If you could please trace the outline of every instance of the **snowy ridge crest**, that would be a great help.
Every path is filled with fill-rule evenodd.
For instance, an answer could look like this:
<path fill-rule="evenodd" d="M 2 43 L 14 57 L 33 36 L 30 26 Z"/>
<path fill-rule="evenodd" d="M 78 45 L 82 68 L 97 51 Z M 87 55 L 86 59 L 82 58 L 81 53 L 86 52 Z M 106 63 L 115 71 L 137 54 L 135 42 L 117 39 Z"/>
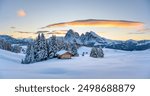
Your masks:
<path fill-rule="evenodd" d="M 107 39 L 98 35 L 94 32 L 92 31 L 84 33 L 86 34 L 81 34 L 81 36 L 76 32 L 74 32 L 71 28 L 66 34 L 64 38 L 64 40 L 66 40 L 68 42 L 72 43 L 74 40 L 79 44 L 83 46 L 86 46 L 91 47 L 95 46 L 99 47 L 99 46 L 107 48 L 116 49 L 129 51 L 138 50 L 145 50 L 150 48 L 150 40 L 138 40 L 140 41 L 132 40 L 132 39 L 124 41 L 118 40 L 113 40 Z"/>

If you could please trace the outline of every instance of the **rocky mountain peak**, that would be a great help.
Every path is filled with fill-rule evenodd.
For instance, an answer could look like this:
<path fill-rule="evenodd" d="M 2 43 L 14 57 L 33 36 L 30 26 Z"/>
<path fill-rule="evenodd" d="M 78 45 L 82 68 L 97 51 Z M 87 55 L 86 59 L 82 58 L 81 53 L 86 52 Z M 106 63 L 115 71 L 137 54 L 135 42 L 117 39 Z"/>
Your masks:
<path fill-rule="evenodd" d="M 71 28 L 70 31 L 69 29 L 65 36 L 65 39 L 68 40 L 72 39 L 76 39 L 80 37 L 78 33 L 73 31 Z"/>

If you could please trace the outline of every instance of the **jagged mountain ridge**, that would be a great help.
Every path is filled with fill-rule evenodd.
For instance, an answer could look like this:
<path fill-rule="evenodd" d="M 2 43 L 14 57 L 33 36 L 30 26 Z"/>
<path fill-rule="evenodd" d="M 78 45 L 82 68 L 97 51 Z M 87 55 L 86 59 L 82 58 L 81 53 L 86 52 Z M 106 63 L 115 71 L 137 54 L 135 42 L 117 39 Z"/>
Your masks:
<path fill-rule="evenodd" d="M 91 47 L 96 46 L 100 46 L 108 48 L 115 49 L 130 51 L 137 50 L 142 50 L 149 49 L 150 47 L 150 40 L 138 40 L 140 41 L 132 40 L 128 40 L 124 41 L 118 40 L 113 40 L 107 39 L 98 35 L 94 32 L 90 31 L 91 32 L 86 32 L 85 34 L 81 34 L 81 36 L 76 32 L 72 31 L 74 30 L 69 30 L 66 34 L 64 38 L 65 38 L 65 40 L 72 43 L 75 39 L 78 44 Z"/>
<path fill-rule="evenodd" d="M 94 32 L 93 31 L 87 32 L 84 34 L 79 35 L 78 32 L 74 32 L 74 31 L 70 29 L 71 30 L 68 30 L 64 38 L 62 37 L 58 37 L 56 38 L 61 38 L 61 39 L 66 41 L 67 42 L 73 43 L 74 41 L 75 40 L 79 45 L 84 46 L 92 47 L 94 46 L 98 47 L 101 46 L 107 48 L 123 50 L 130 51 L 137 50 L 141 50 L 150 49 L 150 40 L 138 40 L 140 41 L 132 40 L 128 40 L 124 41 L 118 40 L 113 40 L 107 39 L 98 35 Z M 0 40 L 3 40 L 11 44 L 18 44 L 25 45 L 33 41 L 30 39 L 17 39 L 7 35 L 0 35 Z"/>
<path fill-rule="evenodd" d="M 77 43 L 81 45 L 88 46 L 95 46 L 93 45 L 98 44 L 102 46 L 106 44 L 108 42 L 110 42 L 110 40 L 106 39 L 102 37 L 101 37 L 94 32 L 90 31 L 92 32 L 86 32 L 85 34 L 81 34 L 81 36 L 76 32 L 72 31 L 74 30 L 69 30 L 66 34 L 64 38 L 65 40 L 72 43 L 75 39 Z"/>

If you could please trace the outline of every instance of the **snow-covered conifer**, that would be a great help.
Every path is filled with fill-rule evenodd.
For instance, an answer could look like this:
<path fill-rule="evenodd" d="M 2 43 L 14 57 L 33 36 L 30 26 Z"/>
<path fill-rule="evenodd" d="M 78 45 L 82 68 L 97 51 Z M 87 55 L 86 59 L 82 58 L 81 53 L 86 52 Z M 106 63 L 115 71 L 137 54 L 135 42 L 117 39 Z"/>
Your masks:
<path fill-rule="evenodd" d="M 82 56 L 84 56 L 85 52 L 84 53 L 83 51 Z"/>
<path fill-rule="evenodd" d="M 34 56 L 35 58 L 34 53 L 34 46 L 30 44 L 29 44 L 26 51 L 26 55 L 24 60 L 22 60 L 23 65 L 24 64 L 27 64 L 35 62 L 35 60 Z"/>
<path fill-rule="evenodd" d="M 103 58 L 104 56 L 104 54 L 102 48 L 100 46 L 99 48 L 93 47 L 91 50 L 90 56 L 96 58 Z"/>
<path fill-rule="evenodd" d="M 49 58 L 54 58 L 55 57 L 58 50 L 58 46 L 56 37 L 57 36 L 53 35 L 52 36 L 49 40 L 49 46 L 48 50 L 49 48 L 48 52 Z"/>
<path fill-rule="evenodd" d="M 48 52 L 47 47 L 47 42 L 43 33 L 39 34 L 38 35 L 38 36 L 35 41 L 34 43 L 35 47 L 35 58 L 37 62 L 39 61 L 46 60 L 48 58 L 48 54 L 47 50 Z"/>
<path fill-rule="evenodd" d="M 71 53 L 75 56 L 79 56 L 76 43 L 74 42 L 75 43 L 71 44 Z"/>
<path fill-rule="evenodd" d="M 39 45 L 40 49 L 40 53 L 41 57 L 40 55 L 41 60 L 46 60 L 48 58 L 48 54 L 47 50 L 48 52 L 47 47 L 47 42 L 43 33 L 41 34 L 40 43 L 40 47 Z"/>

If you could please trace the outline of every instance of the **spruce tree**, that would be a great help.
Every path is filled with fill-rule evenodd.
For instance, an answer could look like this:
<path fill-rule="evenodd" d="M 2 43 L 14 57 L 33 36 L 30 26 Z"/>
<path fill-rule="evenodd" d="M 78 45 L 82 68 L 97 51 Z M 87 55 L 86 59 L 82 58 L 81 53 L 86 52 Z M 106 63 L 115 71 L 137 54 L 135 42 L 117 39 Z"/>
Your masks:
<path fill-rule="evenodd" d="M 27 48 L 25 59 L 21 62 L 26 64 L 30 63 L 37 62 L 45 60 L 48 58 L 48 51 L 47 47 L 48 49 L 47 45 L 48 47 L 47 43 L 47 39 L 46 41 L 45 37 L 43 33 L 42 34 L 38 34 L 38 36 L 34 42 L 33 44 L 29 44 Z"/>
<path fill-rule="evenodd" d="M 34 45 L 31 45 L 30 55 L 31 57 L 30 56 L 31 60 L 31 63 L 35 62 L 35 54 L 34 49 Z"/>
<path fill-rule="evenodd" d="M 52 35 L 52 36 L 49 41 L 49 48 L 48 55 L 49 53 L 49 58 L 54 58 L 55 57 L 57 52 L 58 52 L 58 47 L 57 40 L 55 35 Z"/>
<path fill-rule="evenodd" d="M 40 53 L 41 57 L 40 55 L 41 60 L 46 60 L 48 57 L 47 46 L 47 42 L 43 33 L 41 34 L 40 43 L 40 47 L 39 45 L 40 49 Z"/>
<path fill-rule="evenodd" d="M 34 43 L 35 47 L 35 58 L 37 62 L 39 61 L 46 60 L 48 58 L 48 54 L 47 50 L 48 52 L 47 47 L 47 42 L 45 37 L 43 33 L 37 35 L 39 36 L 37 37 Z"/>
<path fill-rule="evenodd" d="M 71 52 L 73 55 L 74 56 L 79 56 L 76 43 L 75 40 L 73 44 L 71 44 Z"/>
<path fill-rule="evenodd" d="M 39 48 L 40 44 L 40 34 L 38 34 L 38 35 L 34 42 L 34 54 L 35 58 L 34 56 L 35 60 L 36 61 L 40 61 L 39 50 L 40 52 L 40 46 Z"/>
<path fill-rule="evenodd" d="M 23 64 L 27 64 L 35 62 L 35 60 L 34 56 L 35 58 L 34 53 L 34 46 L 30 44 L 27 46 L 27 47 L 25 59 L 23 60 L 22 61 Z"/>

